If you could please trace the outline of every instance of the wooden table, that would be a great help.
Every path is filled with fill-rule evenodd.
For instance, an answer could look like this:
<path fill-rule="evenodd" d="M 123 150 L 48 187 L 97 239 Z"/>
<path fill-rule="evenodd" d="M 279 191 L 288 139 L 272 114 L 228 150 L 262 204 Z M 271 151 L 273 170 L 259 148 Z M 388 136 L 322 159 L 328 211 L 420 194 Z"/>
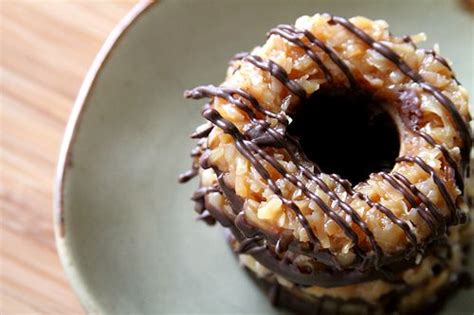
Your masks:
<path fill-rule="evenodd" d="M 78 0 L 73 2 L 0 0 L 0 39 L 1 43 L 0 86 L 0 314 L 77 314 L 83 311 L 64 274 L 55 247 L 52 222 L 52 190 L 56 163 L 63 132 L 77 92 L 87 70 L 105 37 L 119 20 L 135 4 L 130 1 L 110 1 Z"/>

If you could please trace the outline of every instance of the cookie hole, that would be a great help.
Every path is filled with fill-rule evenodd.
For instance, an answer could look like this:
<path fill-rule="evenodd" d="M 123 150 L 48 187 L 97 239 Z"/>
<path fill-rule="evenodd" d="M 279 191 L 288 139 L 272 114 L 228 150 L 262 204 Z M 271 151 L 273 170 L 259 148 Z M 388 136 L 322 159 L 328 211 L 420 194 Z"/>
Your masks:
<path fill-rule="evenodd" d="M 308 158 L 317 164 L 324 173 L 335 173 L 355 184 L 367 179 L 371 173 L 391 170 L 395 164 L 395 160 L 399 153 L 400 143 L 397 126 L 391 116 L 383 108 L 382 104 L 368 94 L 350 92 L 329 92 L 319 91 L 299 106 L 288 129 L 289 134 L 299 139 L 304 152 Z"/>

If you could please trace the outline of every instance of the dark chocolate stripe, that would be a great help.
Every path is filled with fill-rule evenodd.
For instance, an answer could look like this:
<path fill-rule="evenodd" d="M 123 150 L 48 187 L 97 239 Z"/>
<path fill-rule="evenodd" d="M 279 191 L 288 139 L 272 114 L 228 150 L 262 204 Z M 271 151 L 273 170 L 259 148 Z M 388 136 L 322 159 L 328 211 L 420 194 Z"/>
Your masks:
<path fill-rule="evenodd" d="M 415 234 L 411 230 L 409 226 L 403 221 L 399 219 L 395 216 L 391 210 L 379 203 L 371 200 L 365 195 L 357 191 L 353 190 L 349 181 L 342 179 L 339 175 L 335 174 L 331 174 L 330 177 L 339 183 L 349 195 L 354 196 L 364 201 L 366 201 L 369 206 L 374 207 L 378 210 L 385 214 L 394 224 L 400 227 L 405 234 L 407 238 L 414 246 L 414 247 L 418 246 L 417 243 Z"/>
<path fill-rule="evenodd" d="M 232 90 L 224 88 L 217 87 L 210 85 L 206 86 L 201 86 L 194 89 L 185 91 L 185 97 L 188 98 L 198 99 L 206 97 L 208 98 L 217 97 L 222 98 L 237 106 L 237 107 L 243 111 L 252 119 L 256 118 L 254 113 L 251 108 L 239 99 L 237 99 L 232 96 L 235 92 L 235 90 Z"/>
<path fill-rule="evenodd" d="M 439 55 L 432 49 L 425 50 L 425 53 L 432 55 L 436 60 L 442 64 L 449 70 L 452 72 L 452 68 L 451 67 L 445 58 Z"/>
<path fill-rule="evenodd" d="M 425 195 L 412 183 L 403 175 L 397 172 L 393 172 L 393 176 L 406 187 L 415 195 L 420 199 L 422 203 L 430 212 L 432 217 L 436 218 L 438 224 L 438 228 L 434 231 L 435 235 L 441 230 L 441 234 L 444 234 L 447 228 L 445 220 L 440 211 L 432 201 Z"/>
<path fill-rule="evenodd" d="M 277 242 L 275 246 L 275 252 L 280 255 L 283 254 L 285 255 L 288 249 L 291 242 L 293 241 L 294 237 L 292 231 L 288 230 L 284 230 L 280 235 Z"/>
<path fill-rule="evenodd" d="M 402 38 L 403 42 L 411 44 L 414 49 L 417 49 L 417 46 L 409 35 L 404 35 Z"/>
<path fill-rule="evenodd" d="M 456 77 L 452 68 L 449 64 L 447 60 L 445 58 L 438 54 L 432 49 L 427 50 L 423 49 L 424 52 L 433 56 L 434 60 L 435 59 L 448 69 L 451 73 L 451 76 L 455 81 L 458 85 L 461 85 L 457 78 Z M 404 36 L 403 36 L 402 40 L 407 43 L 410 43 L 414 49 L 418 49 L 417 45 L 414 43 L 410 36 L 406 35 Z"/>
<path fill-rule="evenodd" d="M 436 142 L 430 135 L 423 131 L 419 129 L 414 129 L 413 132 L 423 138 L 426 142 L 440 151 L 445 159 L 454 171 L 455 177 L 456 182 L 460 190 L 463 191 L 464 189 L 464 183 L 463 178 L 459 169 L 458 165 L 454 160 L 448 151 L 446 147 L 440 144 L 436 143 Z"/>
<path fill-rule="evenodd" d="M 226 100 L 235 105 L 241 109 L 248 114 L 250 118 L 256 118 L 256 117 L 251 108 L 248 107 L 245 103 L 238 99 L 233 96 L 235 94 L 239 95 L 248 101 L 260 113 L 273 118 L 277 119 L 281 124 L 288 125 L 288 119 L 284 113 L 277 114 L 267 110 L 262 107 L 259 103 L 252 95 L 245 91 L 241 89 L 237 89 L 221 87 L 217 87 L 212 85 L 208 85 L 206 86 L 200 86 L 190 90 L 186 90 L 184 94 L 185 98 L 200 99 L 205 98 L 220 97 Z"/>
<path fill-rule="evenodd" d="M 207 209 L 205 209 L 202 213 L 197 215 L 196 220 L 205 222 L 208 225 L 215 225 L 216 221 L 217 221 Z"/>
<path fill-rule="evenodd" d="M 404 232 L 406 236 L 408 241 L 412 244 L 414 249 L 417 249 L 418 246 L 416 236 L 409 226 L 406 222 L 398 218 L 391 210 L 379 203 L 373 201 L 367 196 L 359 192 L 355 192 L 354 195 L 360 199 L 367 202 L 368 206 L 375 207 L 379 211 L 383 213 L 386 217 L 396 225 Z"/>
<path fill-rule="evenodd" d="M 198 168 L 194 168 L 194 166 L 191 170 L 187 171 L 184 173 L 180 174 L 178 179 L 179 183 L 185 183 L 192 179 L 193 178 L 198 175 Z"/>
<path fill-rule="evenodd" d="M 217 186 L 211 186 L 209 187 L 201 187 L 194 192 L 192 198 L 191 198 L 195 203 L 194 209 L 197 214 L 198 212 L 198 217 L 195 219 L 199 220 L 204 221 L 207 225 L 214 225 L 217 219 L 210 212 L 205 206 L 205 197 L 209 194 L 213 192 L 221 192 Z"/>
<path fill-rule="evenodd" d="M 296 34 L 286 29 L 277 27 L 269 31 L 267 34 L 269 36 L 273 34 L 277 35 L 285 39 L 293 44 L 298 47 L 304 50 L 307 55 L 314 61 L 323 72 L 325 77 L 326 81 L 331 82 L 333 81 L 333 77 L 329 70 L 323 62 L 320 57 L 313 52 L 310 47 L 305 44 Z"/>
<path fill-rule="evenodd" d="M 316 37 L 310 31 L 306 30 L 300 30 L 292 25 L 287 25 L 285 24 L 277 26 L 274 30 L 286 31 L 293 36 L 297 37 L 298 35 L 302 35 L 306 37 L 309 41 L 309 42 L 317 47 L 327 54 L 334 64 L 341 70 L 346 77 L 351 87 L 355 87 L 357 84 L 355 79 L 351 71 L 347 65 L 337 54 L 333 49 L 328 46 L 323 42 Z"/>
<path fill-rule="evenodd" d="M 250 247 L 250 248 L 245 249 L 245 254 L 253 255 L 257 254 L 261 252 L 265 252 L 267 250 L 267 246 L 265 244 L 263 245 Z"/>
<path fill-rule="evenodd" d="M 297 216 L 300 222 L 307 233 L 310 240 L 314 245 L 320 246 L 319 241 L 315 235 L 309 223 L 295 203 L 285 198 L 276 184 L 271 178 L 266 169 L 260 163 L 252 153 L 255 152 L 268 162 L 284 176 L 292 179 L 292 183 L 303 191 L 310 198 L 314 200 L 323 211 L 326 214 L 338 224 L 349 239 L 354 243 L 354 247 L 358 254 L 362 256 L 362 251 L 358 247 L 358 236 L 344 220 L 336 213 L 329 208 L 318 196 L 307 189 L 302 182 L 292 175 L 287 173 L 285 169 L 272 157 L 267 154 L 252 142 L 245 139 L 238 129 L 233 124 L 226 120 L 215 110 L 208 108 L 203 112 L 203 116 L 232 136 L 236 142 L 236 147 L 251 163 L 257 171 L 268 183 L 273 192 L 282 200 L 283 204 L 289 207 Z"/>
<path fill-rule="evenodd" d="M 283 176 L 290 180 L 293 184 L 301 189 L 309 199 L 313 199 L 324 212 L 339 225 L 344 232 L 354 244 L 354 250 L 359 257 L 363 257 L 363 251 L 358 246 L 358 237 L 348 224 L 322 201 L 318 196 L 307 189 L 302 182 L 292 175 L 287 173 L 285 169 L 274 159 L 268 155 L 251 141 L 244 141 L 247 146 L 257 152 L 268 162 Z M 337 195 L 330 191 L 323 181 L 319 180 L 313 174 L 312 178 L 318 180 L 317 184 L 323 187 L 323 191 L 326 191 L 332 199 L 337 201 L 345 212 L 350 215 L 354 223 L 360 227 L 363 232 L 367 235 L 376 255 L 380 256 L 382 254 L 380 248 L 377 244 L 373 235 L 357 213 L 347 204 L 341 200 Z M 296 162 L 294 163 L 298 164 L 300 163 Z"/>
<path fill-rule="evenodd" d="M 456 207 L 454 203 L 449 194 L 445 185 L 438 175 L 436 174 L 435 170 L 419 157 L 418 156 L 414 157 L 410 156 L 397 157 L 396 161 L 399 162 L 403 161 L 417 164 L 418 166 L 432 177 L 449 210 L 451 214 L 450 223 L 457 225 L 459 220 L 457 213 Z"/>
<path fill-rule="evenodd" d="M 288 117 L 285 112 L 281 111 L 280 113 L 276 114 L 263 108 L 259 103 L 257 99 L 252 95 L 244 90 L 240 88 L 236 89 L 229 89 L 231 88 L 223 90 L 227 93 L 239 95 L 251 103 L 254 108 L 258 111 L 267 115 L 268 116 L 276 119 L 285 126 L 289 124 L 289 120 Z"/>
<path fill-rule="evenodd" d="M 319 262 L 338 270 L 342 269 L 340 263 L 336 260 L 334 255 L 327 249 L 314 247 L 309 243 L 305 242 L 301 242 L 293 238 L 292 239 L 289 245 L 289 250 L 293 255 L 293 253 L 305 255 L 309 257 L 314 258 Z M 233 207 L 236 206 L 231 203 L 233 210 L 237 214 L 232 220 L 239 233 L 247 238 L 251 238 L 258 235 L 262 235 L 266 239 L 267 243 L 276 244 L 281 237 L 276 234 L 260 229 L 247 222 L 245 214 L 241 206 L 236 208 Z M 225 195 L 227 196 L 235 194 L 223 181 L 222 176 L 219 174 L 218 179 L 221 187 L 227 187 L 223 189 Z M 292 231 L 286 230 L 290 233 L 294 233 Z"/>
<path fill-rule="evenodd" d="M 252 141 L 259 145 L 262 138 L 271 138 L 271 139 L 266 140 L 265 144 L 282 147 L 286 149 L 292 160 L 297 165 L 301 165 L 298 160 L 302 159 L 306 162 L 309 162 L 297 141 L 288 134 L 283 135 L 274 129 L 269 127 L 268 123 L 256 119 L 250 108 L 245 108 L 244 111 L 249 114 L 251 121 L 257 126 L 249 130 L 249 135 L 251 135 Z M 190 98 L 199 99 L 205 97 L 211 97 L 218 96 L 223 98 L 240 108 L 248 106 L 237 98 L 233 97 L 233 93 L 239 95 L 251 103 L 253 107 L 263 114 L 269 114 L 260 105 L 256 99 L 250 94 L 241 89 L 235 89 L 210 86 L 202 86 L 185 92 L 185 96 Z M 270 113 L 284 125 L 288 124 L 288 117 L 282 112 L 277 115 Z M 316 172 L 320 173 L 319 167 L 313 163 Z M 300 152 L 298 159 L 294 152 Z M 313 174 L 305 168 L 305 173 Z M 268 137 L 264 133 L 268 133 Z"/>
<path fill-rule="evenodd" d="M 365 221 L 363 221 L 359 214 L 346 202 L 341 199 L 337 194 L 328 187 L 324 181 L 317 177 L 313 174 L 305 167 L 301 165 L 300 169 L 304 175 L 315 182 L 319 186 L 321 190 L 329 196 L 344 212 L 350 216 L 354 224 L 358 226 L 365 234 L 369 241 L 374 252 L 377 257 L 377 261 L 381 258 L 382 254 L 382 250 L 378 244 L 372 232 L 367 225 Z"/>
<path fill-rule="evenodd" d="M 435 87 L 430 84 L 425 82 L 419 83 L 422 88 L 432 94 L 445 109 L 447 109 L 454 121 L 460 134 L 460 136 L 463 142 L 463 146 L 461 148 L 461 153 L 463 160 L 464 164 L 469 163 L 470 150 L 472 146 L 471 132 L 468 124 L 464 120 L 455 106 L 450 99 L 441 92 Z"/>
<path fill-rule="evenodd" d="M 211 186 L 207 187 L 202 187 L 198 189 L 193 193 L 192 200 L 195 201 L 201 198 L 210 193 L 219 192 L 220 192 L 220 190 L 218 186 Z"/>
<path fill-rule="evenodd" d="M 192 159 L 192 162 L 191 169 L 188 171 L 179 175 L 178 180 L 179 183 L 185 183 L 192 179 L 193 178 L 198 175 L 199 171 L 199 166 L 197 160 L 202 154 L 203 147 L 203 143 L 204 139 L 201 139 L 195 147 L 191 151 L 190 155 Z M 211 127 L 213 127 L 212 124 Z"/>
<path fill-rule="evenodd" d="M 281 27 L 294 32 L 299 32 L 303 34 L 313 44 L 318 47 L 328 55 L 329 57 L 338 67 L 344 74 L 348 80 L 350 86 L 353 87 L 357 86 L 357 83 L 351 71 L 345 62 L 337 54 L 333 49 L 328 46 L 322 41 L 317 38 L 314 34 L 307 30 L 297 30 L 294 26 L 288 25 L 283 25 L 279 27 Z"/>
<path fill-rule="evenodd" d="M 260 235 L 258 235 L 250 238 L 247 238 L 241 242 L 239 244 L 235 251 L 238 253 L 248 253 L 248 251 L 259 246 L 254 243 L 257 243 L 263 240 L 264 238 Z"/>
<path fill-rule="evenodd" d="M 235 215 L 231 218 L 228 218 L 227 215 L 233 216 L 229 213 L 221 214 L 221 211 L 206 203 L 206 207 L 224 227 L 228 227 L 232 230 L 234 235 L 240 241 L 260 235 L 269 243 L 276 245 L 281 236 L 255 227 L 247 222 L 245 214 L 243 210 L 243 204 L 233 190 L 227 186 L 223 179 L 223 173 L 214 167 L 213 168 L 217 175 L 217 179 L 224 195 L 226 196 Z M 292 252 L 308 256 L 328 266 L 332 266 L 338 270 L 340 264 L 329 250 L 321 248 L 317 250 L 309 242 L 302 243 L 291 237 L 289 246 Z M 252 255 L 265 266 L 272 270 L 276 266 L 274 256 L 264 252 L 259 252 Z M 293 231 L 286 230 L 282 232 L 292 235 Z M 314 279 L 307 279 L 307 281 L 319 281 Z"/>
<path fill-rule="evenodd" d="M 433 49 L 428 49 L 430 50 L 425 50 L 425 53 L 428 54 L 432 55 L 435 60 L 436 60 L 448 69 L 451 73 L 451 77 L 459 86 L 460 84 L 460 83 L 456 77 L 452 68 L 449 64 L 447 60 L 443 57 L 435 52 Z"/>
<path fill-rule="evenodd" d="M 303 182 L 299 180 L 293 175 L 287 172 L 286 171 L 283 166 L 270 156 L 251 142 L 247 141 L 247 145 L 257 152 L 257 154 L 265 160 L 290 182 L 297 187 L 309 198 L 315 201 L 320 208 L 324 213 L 338 224 L 341 228 L 346 236 L 353 242 L 356 247 L 358 246 L 358 238 L 357 234 L 353 231 L 346 221 L 340 217 L 337 213 L 327 206 L 321 198 L 314 193 L 307 189 Z"/>
<path fill-rule="evenodd" d="M 352 187 L 352 183 L 349 181 L 340 177 L 338 174 L 329 174 L 330 178 L 334 180 L 338 183 L 343 187 L 345 191 L 351 195 L 354 191 Z"/>
<path fill-rule="evenodd" d="M 231 61 L 237 61 L 241 60 L 250 55 L 249 52 L 240 52 L 236 54 L 231 58 Z"/>
<path fill-rule="evenodd" d="M 191 150 L 190 155 L 190 157 L 199 157 L 201 154 L 201 148 L 199 146 L 195 147 L 195 148 Z"/>
<path fill-rule="evenodd" d="M 378 260 L 382 255 L 382 251 L 380 247 L 377 243 L 373 234 L 357 212 L 347 203 L 343 201 L 340 197 L 329 188 L 324 181 L 319 178 L 306 167 L 300 163 L 294 162 L 297 166 L 304 176 L 316 183 L 321 190 L 326 194 L 346 213 L 350 216 L 354 224 L 355 224 L 364 232 L 368 239 Z M 292 157 L 293 153 L 289 151 Z M 336 182 L 340 183 L 336 178 Z"/>
<path fill-rule="evenodd" d="M 431 214 L 428 209 L 420 208 L 411 192 L 390 175 L 382 172 L 377 174 L 387 181 L 391 186 L 402 194 L 405 200 L 409 203 L 412 208 L 420 210 L 418 212 L 422 218 L 428 225 L 432 231 L 436 231 L 436 226 L 434 220 L 431 216 Z"/>
<path fill-rule="evenodd" d="M 378 175 L 382 177 L 384 179 L 395 189 L 401 193 L 411 206 L 411 207 L 415 208 L 419 205 L 418 204 L 410 192 L 405 188 L 398 183 L 389 174 L 382 172 L 378 173 Z"/>
<path fill-rule="evenodd" d="M 315 245 L 320 246 L 319 240 L 314 233 L 309 223 L 297 205 L 293 202 L 285 198 L 275 182 L 271 178 L 267 170 L 263 167 L 243 140 L 243 136 L 237 128 L 237 127 L 225 119 L 215 110 L 207 106 L 203 111 L 202 115 L 215 125 L 234 138 L 237 150 L 250 162 L 262 178 L 266 179 L 271 190 L 279 197 L 283 204 L 289 207 L 294 212 L 303 228 L 304 228 L 308 236 L 308 239 Z"/>
<path fill-rule="evenodd" d="M 279 234 L 272 235 L 271 233 L 253 226 L 247 222 L 240 201 L 234 211 L 239 214 L 232 220 L 224 219 L 224 225 L 231 228 L 235 237 L 241 242 L 245 240 L 259 235 L 263 237 L 275 247 L 275 254 L 271 253 L 271 247 L 264 251 L 257 250 L 251 255 L 266 267 L 296 284 L 306 286 L 317 285 L 327 287 L 331 287 L 343 285 L 352 284 L 375 279 L 382 279 L 385 281 L 390 281 L 392 272 L 388 272 L 383 268 L 378 268 L 364 263 L 355 269 L 348 268 L 340 272 L 336 272 L 332 269 L 310 270 L 301 270 L 293 262 L 295 255 L 300 254 L 307 255 L 308 253 L 302 248 L 308 243 L 293 243 L 294 239 L 290 230 L 285 230 Z M 384 263 L 389 264 L 393 273 L 397 273 L 409 267 L 413 266 L 416 262 L 414 255 L 408 256 L 393 260 L 398 254 L 396 256 L 384 256 Z M 318 261 L 324 261 L 329 267 L 333 266 L 328 258 L 334 258 L 327 250 L 323 250 L 316 253 L 309 253 L 311 257 L 317 258 Z M 283 246 L 290 251 L 285 251 L 281 259 L 276 250 L 277 245 L 282 238 L 291 244 Z M 206 208 L 215 215 L 217 220 L 222 220 L 220 211 L 214 208 L 206 203 Z M 229 189 L 222 179 L 222 173 L 216 169 L 218 175 L 218 180 L 224 192 Z M 430 254 L 442 240 L 439 240 L 425 249 L 425 254 Z M 229 192 L 231 206 L 234 199 L 231 195 L 236 193 Z M 262 246 L 253 242 L 256 247 Z M 233 221 L 234 225 L 226 224 Z M 234 229 L 234 226 L 238 227 L 238 230 Z"/>
<path fill-rule="evenodd" d="M 195 139 L 199 139 L 204 138 L 208 136 L 212 130 L 214 126 L 211 124 L 206 128 L 200 131 L 197 131 L 191 134 L 190 138 Z"/>
<path fill-rule="evenodd" d="M 366 224 L 352 207 L 340 199 L 338 195 L 331 191 L 327 185 L 322 180 L 318 178 L 297 159 L 292 150 L 290 145 L 283 136 L 263 122 L 255 120 L 253 113 L 244 103 L 239 100 L 232 97 L 231 94 L 236 90 L 208 86 L 206 87 L 199 87 L 184 94 L 189 97 L 211 97 L 215 96 L 222 97 L 245 111 L 250 117 L 252 121 L 268 132 L 273 139 L 282 147 L 286 149 L 292 160 L 307 178 L 314 182 L 334 201 L 340 206 L 342 210 L 348 214 L 356 225 L 365 233 L 376 255 L 381 256 L 381 250 L 376 241 L 372 233 L 368 228 Z M 330 217 L 335 215 L 333 211 L 329 208 L 324 203 L 318 196 L 306 189 L 301 181 L 295 177 L 287 173 L 285 169 L 275 160 L 269 155 L 263 156 L 280 174 L 288 179 L 288 176 L 291 176 L 291 181 L 296 187 L 304 186 L 303 191 L 307 197 L 313 200 L 327 213 L 331 213 Z M 359 257 L 363 256 L 361 249 L 357 247 L 358 243 L 357 236 L 344 221 L 337 216 L 335 220 L 353 242 L 356 247 L 355 250 Z M 260 150 L 257 146 L 253 146 L 255 142 L 256 138 L 252 136 L 252 142 L 248 143 L 255 150 Z M 254 107 L 259 108 L 258 102 L 254 99 L 255 102 Z M 298 148 L 300 152 L 302 148 Z"/>
<path fill-rule="evenodd" d="M 339 24 L 364 42 L 376 51 L 396 65 L 402 72 L 412 80 L 420 85 L 424 90 L 428 92 L 447 110 L 457 126 L 459 133 L 464 145 L 462 149 L 463 160 L 466 164 L 469 160 L 469 155 L 472 144 L 471 134 L 469 126 L 463 118 L 453 102 L 438 89 L 432 85 L 424 81 L 421 75 L 411 68 L 408 65 L 403 59 L 385 44 L 376 41 L 361 29 L 356 26 L 348 20 L 344 18 L 335 16 L 331 16 L 330 23 Z"/>
<path fill-rule="evenodd" d="M 271 60 L 264 60 L 259 56 L 253 55 L 249 55 L 242 60 L 249 62 L 260 69 L 268 72 L 285 86 L 295 95 L 304 100 L 307 96 L 306 92 L 295 80 L 290 80 L 287 72 L 280 66 L 276 63 Z"/>

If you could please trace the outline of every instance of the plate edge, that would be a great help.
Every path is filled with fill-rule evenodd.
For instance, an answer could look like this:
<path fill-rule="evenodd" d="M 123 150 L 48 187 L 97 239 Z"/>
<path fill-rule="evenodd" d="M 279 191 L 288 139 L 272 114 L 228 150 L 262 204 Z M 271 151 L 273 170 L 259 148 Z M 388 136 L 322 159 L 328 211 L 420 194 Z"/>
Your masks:
<path fill-rule="evenodd" d="M 155 6 L 160 1 L 148 0 L 140 0 L 121 19 L 107 36 L 101 47 L 96 55 L 83 80 L 67 122 L 60 148 L 53 187 L 53 223 L 56 246 L 62 266 L 71 285 L 82 306 L 87 313 L 104 313 L 99 308 L 92 303 L 92 299 L 88 293 L 78 271 L 75 267 L 66 237 L 64 199 L 65 180 L 67 175 L 67 171 L 72 167 L 72 149 L 76 139 L 84 112 L 87 107 L 87 103 L 91 93 L 95 86 L 98 77 L 109 58 L 111 53 L 117 46 L 127 32 L 144 13 L 149 12 L 149 9 Z"/>

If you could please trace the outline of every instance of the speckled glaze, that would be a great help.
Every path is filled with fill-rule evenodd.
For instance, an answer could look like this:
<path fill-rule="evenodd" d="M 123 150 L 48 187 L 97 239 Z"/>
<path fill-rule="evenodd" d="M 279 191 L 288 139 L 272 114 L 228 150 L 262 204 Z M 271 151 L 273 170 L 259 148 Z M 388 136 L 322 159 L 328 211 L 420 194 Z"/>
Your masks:
<path fill-rule="evenodd" d="M 59 254 L 73 286 L 88 313 L 115 314 L 202 313 L 265 314 L 286 313 L 271 307 L 264 295 L 238 266 L 226 244 L 221 230 L 208 228 L 193 221 L 192 203 L 188 198 L 193 187 L 177 185 L 177 174 L 188 167 L 187 153 L 192 146 L 192 141 L 183 141 L 201 119 L 199 105 L 182 99 L 182 91 L 203 82 L 219 83 L 229 58 L 236 52 L 250 49 L 262 41 L 261 34 L 276 24 L 292 22 L 299 15 L 328 12 L 344 16 L 360 15 L 386 19 L 391 25 L 394 33 L 401 34 L 427 31 L 432 37 L 428 44 L 440 43 L 442 53 L 453 61 L 460 81 L 472 93 L 474 86 L 472 67 L 474 18 L 456 1 L 432 0 L 415 1 L 361 1 L 339 0 L 256 1 L 226 0 L 224 4 L 213 0 L 185 1 L 162 0 L 158 5 L 143 0 L 117 25 L 98 54 L 85 79 L 78 96 L 66 130 L 58 164 L 54 205 L 55 230 Z M 474 310 L 473 291 L 464 291 L 452 299 L 443 314 L 470 314 Z"/>

